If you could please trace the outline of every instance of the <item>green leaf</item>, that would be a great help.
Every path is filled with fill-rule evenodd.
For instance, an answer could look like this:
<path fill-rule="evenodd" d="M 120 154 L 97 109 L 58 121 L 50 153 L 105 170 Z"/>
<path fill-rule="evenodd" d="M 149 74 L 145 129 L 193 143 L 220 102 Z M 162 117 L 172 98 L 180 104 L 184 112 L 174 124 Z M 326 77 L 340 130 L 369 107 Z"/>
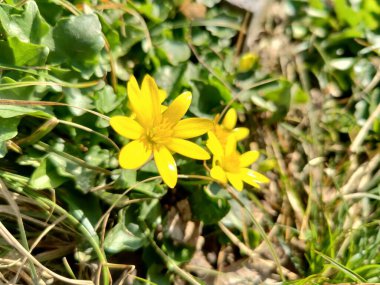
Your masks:
<path fill-rule="evenodd" d="M 194 27 L 192 31 L 192 44 L 196 46 L 200 46 L 205 45 L 207 46 L 211 39 L 210 40 L 210 36 L 208 32 L 200 28 Z"/>
<path fill-rule="evenodd" d="M 92 145 L 88 150 L 85 156 L 85 162 L 93 166 L 108 166 L 108 162 L 111 160 L 112 156 L 109 150 L 107 149 L 103 149 L 98 145 Z"/>
<path fill-rule="evenodd" d="M 3 118 L 10 118 L 19 116 L 28 115 L 35 117 L 44 118 L 52 118 L 53 116 L 42 109 L 26 107 L 19 106 L 5 105 L 0 105 L 0 117 Z"/>
<path fill-rule="evenodd" d="M 0 99 L 24 100 L 33 100 L 33 101 L 41 99 L 41 95 L 35 92 L 36 90 L 36 86 L 25 86 L 27 87 L 13 88 L 2 90 L 0 88 Z M 2 83 L 3 84 L 6 84 L 20 82 L 26 82 L 37 81 L 36 78 L 35 78 L 31 76 L 27 76 L 18 80 L 17 81 L 11 78 L 4 76 L 4 77 L 0 79 L 0 87 Z"/>
<path fill-rule="evenodd" d="M 266 121 L 269 123 L 273 123 L 278 121 L 285 117 L 289 109 L 291 100 L 291 83 L 285 80 L 278 80 L 280 81 L 273 82 L 262 87 L 254 90 L 250 90 L 246 91 L 246 94 L 251 94 L 251 99 L 253 103 L 260 107 L 270 111 L 274 114 Z"/>
<path fill-rule="evenodd" d="M 139 221 L 144 221 L 147 225 L 151 226 L 154 225 L 154 226 L 161 223 L 161 214 L 162 214 L 161 210 L 161 206 L 159 200 L 160 199 L 153 199 L 150 201 L 143 202 L 140 209 L 140 213 L 138 217 Z"/>
<path fill-rule="evenodd" d="M 162 248 L 167 254 L 170 257 L 175 261 L 180 264 L 182 263 L 189 262 L 193 256 L 195 249 L 194 247 L 186 246 L 187 245 L 178 244 L 174 245 L 171 240 L 165 239 Z"/>
<path fill-rule="evenodd" d="M 361 14 L 353 10 L 347 2 L 347 0 L 335 0 L 334 2 L 335 10 L 338 20 L 344 24 L 345 23 L 346 23 L 353 27 L 358 25 L 361 23 L 362 19 Z"/>
<path fill-rule="evenodd" d="M 29 182 L 29 186 L 34 189 L 40 190 L 43 189 L 48 189 L 55 188 L 61 185 L 68 179 L 62 176 L 57 173 L 56 166 L 50 161 L 49 155 L 43 158 L 39 166 L 35 170 L 30 178 Z"/>
<path fill-rule="evenodd" d="M 190 49 L 186 43 L 181 41 L 171 40 L 165 39 L 162 43 L 158 44 L 158 47 L 163 54 L 165 54 L 165 56 L 169 63 L 173 65 L 178 65 L 179 63 L 187 61 L 190 58 L 191 54 Z"/>
<path fill-rule="evenodd" d="M 368 117 L 369 112 L 368 111 L 369 104 L 364 100 L 361 100 L 355 104 L 355 110 L 354 115 L 358 125 L 363 126 L 365 123 Z"/>
<path fill-rule="evenodd" d="M 165 90 L 167 93 L 168 98 L 173 98 L 177 96 L 181 93 L 182 89 L 182 81 L 184 73 L 188 64 L 184 63 L 177 66 L 165 65 L 158 68 L 154 74 L 154 77 L 159 87 Z"/>
<path fill-rule="evenodd" d="M 326 123 L 330 125 L 333 128 L 343 133 L 348 133 L 356 128 L 358 122 L 355 119 L 354 115 L 351 113 L 344 111 L 346 110 L 335 108 L 331 108 L 326 110 L 324 115 L 325 119 L 324 119 Z"/>
<path fill-rule="evenodd" d="M 72 179 L 75 183 L 76 188 L 83 193 L 87 193 L 95 186 L 96 182 L 96 174 L 94 171 L 81 166 L 75 163 L 70 160 L 64 158 L 59 155 L 51 154 L 49 158 L 56 168 L 57 172 L 60 176 L 65 177 Z"/>
<path fill-rule="evenodd" d="M 294 84 L 291 89 L 291 103 L 294 104 L 300 104 L 307 103 L 309 100 L 309 96 L 298 84 Z"/>
<path fill-rule="evenodd" d="M 89 76 L 88 72 L 93 71 L 94 67 L 98 64 L 100 52 L 104 46 L 104 40 L 102 34 L 100 21 L 95 14 L 84 14 L 86 15 L 74 16 L 67 18 L 60 19 L 53 30 L 53 37 L 56 49 L 55 58 L 59 61 L 66 61 L 71 64 L 80 71 L 85 71 L 87 76 Z"/>
<path fill-rule="evenodd" d="M 147 279 L 152 282 L 153 282 L 158 285 L 168 285 L 172 284 L 170 281 L 170 277 L 168 273 L 166 272 L 165 268 L 162 264 L 158 264 L 154 263 L 150 266 L 149 267 L 147 273 Z"/>
<path fill-rule="evenodd" d="M 20 118 L 18 117 L 15 117 L 11 118 L 0 118 L 0 142 L 2 142 L 13 138 L 16 136 L 17 136 L 18 131 L 17 128 L 20 121 Z"/>
<path fill-rule="evenodd" d="M 138 183 L 136 182 L 141 181 L 147 178 L 145 173 L 146 169 L 146 165 L 138 171 L 134 170 L 120 169 L 113 171 L 114 176 L 112 177 L 115 181 L 114 185 L 115 189 L 127 189 L 133 187 L 133 195 L 141 197 L 141 195 L 151 197 L 159 198 L 166 194 L 167 189 L 159 185 L 160 181 L 159 179 L 148 182 L 142 183 Z M 156 169 L 154 170 L 157 171 L 153 162 L 146 163 L 152 165 L 152 169 Z"/>
<path fill-rule="evenodd" d="M 106 85 L 103 89 L 95 93 L 95 105 L 97 110 L 102 113 L 108 113 L 114 110 L 121 102 L 121 98 L 117 98 L 117 97 L 114 92 L 112 87 L 108 85 Z"/>
<path fill-rule="evenodd" d="M 345 57 L 347 58 L 340 58 L 332 59 L 329 61 L 329 65 L 335 69 L 343 71 L 350 69 L 354 64 L 355 62 L 355 58 L 349 57 Z"/>
<path fill-rule="evenodd" d="M 221 220 L 230 210 L 230 206 L 227 200 L 221 196 L 212 194 L 208 189 L 200 189 L 202 190 L 192 192 L 189 198 L 190 203 L 192 212 L 195 219 L 203 221 L 206 225 L 209 224 L 214 224 Z"/>
<path fill-rule="evenodd" d="M 65 189 L 58 192 L 59 197 L 67 203 L 69 208 L 69 213 L 73 215 L 88 231 L 93 237 L 98 238 L 95 227 L 102 215 L 102 213 L 98 198 L 90 194 L 83 195 L 77 191 L 70 191 Z"/>
<path fill-rule="evenodd" d="M 236 35 L 236 31 L 232 29 L 228 28 L 212 26 L 207 26 L 206 28 L 212 35 L 222 39 L 225 40 L 226 40 L 230 39 Z M 231 20 L 230 18 L 225 17 L 221 17 L 217 19 L 224 23 L 230 22 L 236 24 L 235 19 Z"/>
<path fill-rule="evenodd" d="M 137 9 L 139 13 L 143 14 L 148 18 L 153 21 L 157 23 L 160 23 L 166 20 L 169 14 L 169 13 L 172 9 L 173 8 L 170 2 L 171 1 L 158 1 L 149 0 L 145 1 L 140 1 L 142 2 L 140 5 L 139 1 L 133 1 L 129 2 Z"/>
<path fill-rule="evenodd" d="M 218 112 L 222 104 L 228 102 L 232 98 L 231 95 L 224 85 L 219 82 L 219 81 L 211 79 L 208 83 L 201 81 L 194 81 L 193 94 L 193 98 L 192 103 L 190 107 L 191 112 L 198 116 L 209 116 Z"/>
<path fill-rule="evenodd" d="M 353 271 L 349 268 L 346 267 L 342 264 L 330 257 L 321 252 L 314 250 L 314 252 L 333 265 L 333 267 L 334 267 L 339 270 L 350 278 L 356 282 L 361 283 L 366 282 L 366 280 L 361 276 Z"/>
<path fill-rule="evenodd" d="M 33 1 L 27 1 L 24 6 L 24 10 L 21 12 L 15 9 L 9 9 L 7 12 L 4 8 L 4 6 L 0 6 L 0 22 L 5 32 L 8 37 L 17 37 L 21 41 L 28 43 L 40 44 L 45 36 L 49 33 L 50 29 L 49 25 L 41 16 L 39 12 L 37 4 Z"/>
<path fill-rule="evenodd" d="M 8 37 L 7 42 L 3 41 L 0 41 L 0 50 L 2 51 L 2 55 L 0 58 L 0 64 L 6 65 L 27 66 L 40 66 L 45 64 L 49 53 L 49 48 L 45 46 L 29 43 L 24 42 L 20 41 L 17 37 Z"/>
<path fill-rule="evenodd" d="M 104 247 L 106 251 L 113 254 L 118 253 L 124 251 L 135 251 L 140 248 L 147 244 L 147 240 L 145 235 L 143 231 L 134 219 L 137 216 L 132 206 L 127 209 L 120 210 L 119 216 L 119 220 L 116 226 L 109 230 L 106 236 L 104 243 Z"/>
<path fill-rule="evenodd" d="M 65 95 L 65 100 L 67 104 L 86 109 L 92 109 L 92 100 L 87 96 L 83 94 L 82 94 L 81 90 L 73 88 L 65 88 L 64 87 L 63 92 Z M 69 107 L 70 110 L 72 114 L 76 116 L 80 116 L 87 112 L 86 111 L 80 109 Z"/>
<path fill-rule="evenodd" d="M 2 158 L 6 155 L 8 151 L 6 142 L 4 141 L 0 141 L 0 158 Z"/>
<path fill-rule="evenodd" d="M 210 8 L 214 7 L 215 5 L 221 1 L 222 0 L 200 0 L 199 3 L 201 3 Z"/>

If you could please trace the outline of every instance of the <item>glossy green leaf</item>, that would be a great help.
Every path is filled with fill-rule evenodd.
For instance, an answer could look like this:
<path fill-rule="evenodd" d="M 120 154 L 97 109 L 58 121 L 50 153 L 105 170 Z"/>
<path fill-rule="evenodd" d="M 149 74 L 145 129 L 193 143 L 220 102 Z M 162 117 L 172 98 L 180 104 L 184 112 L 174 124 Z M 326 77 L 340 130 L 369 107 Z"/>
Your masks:
<path fill-rule="evenodd" d="M 161 264 L 151 264 L 153 265 L 149 266 L 147 273 L 147 277 L 149 281 L 153 282 L 158 285 L 168 285 L 172 284 L 170 281 L 170 277 L 168 273 L 165 271 L 167 271 L 165 267 Z"/>
<path fill-rule="evenodd" d="M 61 185 L 68 179 L 62 176 L 57 173 L 56 167 L 51 161 L 47 155 L 45 158 L 43 158 L 39 166 L 35 170 L 30 178 L 29 185 L 32 188 L 37 190 L 46 189 L 50 189 L 55 188 Z"/>
<path fill-rule="evenodd" d="M 20 118 L 18 117 L 13 117 L 11 118 L 0 118 L 0 142 L 8 140 L 14 138 L 17 134 L 18 133 L 17 128 L 20 121 Z"/>
<path fill-rule="evenodd" d="M 221 105 L 221 103 L 227 103 L 231 99 L 231 95 L 224 85 L 217 80 L 212 79 L 208 82 L 200 81 L 194 81 L 193 94 L 193 99 L 190 108 L 191 112 L 199 116 L 206 116 L 218 112 Z"/>
<path fill-rule="evenodd" d="M 309 100 L 309 96 L 298 84 L 294 84 L 291 89 L 291 103 L 294 104 L 303 104 L 308 102 Z"/>
<path fill-rule="evenodd" d="M 194 219 L 204 222 L 207 226 L 207 224 L 214 224 L 221 220 L 230 210 L 230 206 L 227 200 L 220 196 L 212 194 L 209 190 L 205 189 L 201 189 L 190 194 L 189 200 Z"/>
<path fill-rule="evenodd" d="M 98 238 L 95 227 L 102 215 L 99 199 L 92 194 L 88 194 L 84 195 L 76 191 L 70 191 L 69 189 L 65 189 L 58 192 L 58 194 L 61 198 L 61 199 L 67 203 L 69 209 L 69 213 L 73 215 L 87 230 L 93 237 Z"/>
<path fill-rule="evenodd" d="M 93 71 L 94 67 L 98 64 L 100 53 L 104 46 L 104 40 L 102 35 L 101 26 L 98 17 L 94 14 L 84 14 L 86 15 L 72 16 L 59 20 L 53 30 L 53 37 L 55 45 L 55 52 L 54 57 L 58 62 L 65 61 L 71 64 L 80 71 L 86 72 L 86 76 L 88 76 L 89 69 Z"/>
<path fill-rule="evenodd" d="M 5 141 L 0 141 L 0 158 L 2 158 L 6 155 L 8 151 L 7 146 Z"/>
<path fill-rule="evenodd" d="M 118 253 L 122 251 L 135 251 L 140 248 L 147 244 L 147 240 L 145 235 L 143 231 L 140 227 L 134 220 L 135 216 L 134 209 L 128 208 L 127 210 L 123 210 L 119 212 L 119 218 L 118 222 L 112 229 L 108 231 L 104 243 L 104 247 L 106 251 L 113 254 Z"/>
<path fill-rule="evenodd" d="M 144 15 L 151 20 L 157 23 L 158 23 L 162 22 L 166 20 L 172 7 L 171 6 L 169 2 L 165 1 L 161 2 L 157 2 L 153 0 L 146 0 L 144 1 L 135 1 L 131 3 L 140 13 Z"/>
<path fill-rule="evenodd" d="M 116 96 L 111 86 L 105 86 L 105 88 L 95 93 L 95 105 L 97 110 L 103 113 L 108 113 L 112 111 L 121 103 L 121 99 Z"/>
<path fill-rule="evenodd" d="M 180 264 L 182 263 L 189 262 L 193 256 L 195 249 L 194 247 L 188 246 L 182 244 L 178 244 L 174 245 L 170 240 L 164 240 L 164 244 L 163 244 L 162 248 L 167 254 L 169 256 L 175 261 Z"/>
<path fill-rule="evenodd" d="M 187 61 L 190 57 L 191 54 L 190 49 L 187 44 L 181 41 L 171 40 L 165 39 L 162 43 L 158 44 L 158 46 L 162 53 L 165 54 L 167 61 L 173 65 L 178 65 L 179 63 Z"/>
<path fill-rule="evenodd" d="M 0 50 L 2 51 L 2 55 L 0 58 L 0 64 L 8 65 L 23 66 L 40 66 L 45 64 L 49 53 L 49 48 L 41 45 L 23 42 L 16 37 L 8 37 L 7 41 L 0 41 Z"/>
<path fill-rule="evenodd" d="M 18 106 L 10 105 L 1 105 L 0 103 L 0 117 L 3 118 L 9 118 L 26 115 L 43 118 L 52 118 L 53 116 L 45 110 L 42 108 L 34 108 Z"/>
<path fill-rule="evenodd" d="M 11 88 L 4 90 L 0 90 L 0 99 L 24 100 L 37 100 L 41 99 L 42 96 L 36 92 L 36 86 L 28 86 L 24 87 L 16 88 Z M 24 77 L 17 81 L 11 78 L 4 76 L 6 77 L 0 78 L 0 88 L 2 84 L 6 84 L 20 82 L 28 82 L 37 81 L 35 77 L 29 76 Z"/>
<path fill-rule="evenodd" d="M 48 35 L 50 28 L 49 24 L 42 18 L 39 12 L 38 7 L 35 1 L 31 0 L 26 2 L 24 6 L 22 11 L 0 5 L 0 22 L 5 32 L 8 37 L 17 37 L 21 41 L 27 43 L 41 44 L 44 37 Z"/>
<path fill-rule="evenodd" d="M 72 88 L 64 88 L 63 90 L 67 104 L 85 109 L 92 109 L 92 101 L 89 97 L 84 94 L 82 94 L 81 90 Z M 69 108 L 73 115 L 78 116 L 80 116 L 87 112 L 85 110 L 69 107 Z"/>
<path fill-rule="evenodd" d="M 221 1 L 222 0 L 200 0 L 199 2 L 210 8 L 214 7 L 215 5 Z"/>

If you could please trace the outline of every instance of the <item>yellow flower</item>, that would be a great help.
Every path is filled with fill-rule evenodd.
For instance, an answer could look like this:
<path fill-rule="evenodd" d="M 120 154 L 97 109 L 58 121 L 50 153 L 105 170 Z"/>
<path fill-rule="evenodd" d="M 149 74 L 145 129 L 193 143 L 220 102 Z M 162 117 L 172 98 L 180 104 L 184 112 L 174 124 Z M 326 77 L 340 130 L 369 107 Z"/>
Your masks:
<path fill-rule="evenodd" d="M 205 133 L 212 128 L 212 122 L 207 119 L 195 118 L 181 119 L 187 111 L 192 100 L 192 96 L 190 92 L 185 92 L 180 95 L 166 108 L 161 105 L 162 101 L 159 90 L 153 78 L 147 75 L 144 79 L 140 90 L 136 79 L 132 76 L 127 85 L 129 102 L 132 110 L 134 114 L 134 118 L 125 116 L 115 116 L 110 118 L 110 124 L 117 133 L 127 138 L 133 140 L 121 149 L 119 156 L 119 163 L 122 168 L 131 169 L 137 169 L 143 165 L 153 156 L 159 172 L 165 183 L 172 188 L 177 184 L 177 168 L 172 153 L 177 153 L 194 159 L 205 160 L 211 158 L 208 152 L 196 144 L 185 139 L 187 139 L 199 136 Z"/>
<path fill-rule="evenodd" d="M 167 92 L 164 90 L 159 88 L 158 91 L 160 104 L 162 104 L 167 97 Z M 167 108 L 167 106 L 163 105 L 161 105 L 160 110 L 161 108 L 161 113 L 165 111 Z M 132 119 L 136 119 L 136 114 L 132 112 L 132 113 L 129 117 Z M 130 101 L 127 102 L 127 106 L 131 111 L 132 109 L 132 107 Z"/>
<path fill-rule="evenodd" d="M 258 57 L 256 54 L 250 53 L 246 53 L 240 58 L 238 66 L 238 72 L 247 72 L 251 70 L 257 62 L 258 61 Z"/>
<path fill-rule="evenodd" d="M 229 182 L 236 190 L 241 191 L 243 188 L 243 181 L 257 188 L 260 188 L 259 183 L 268 183 L 269 179 L 265 176 L 251 169 L 247 168 L 249 166 L 257 160 L 259 156 L 259 152 L 255 151 L 250 151 L 240 154 L 236 149 L 236 138 L 232 135 L 228 137 L 224 148 L 213 132 L 208 133 L 209 138 L 207 142 L 207 146 L 213 155 L 213 166 L 209 173 L 211 177 L 223 183 Z"/>
<path fill-rule="evenodd" d="M 224 147 L 230 134 L 233 134 L 236 140 L 239 141 L 245 139 L 249 134 L 249 129 L 244 127 L 241 127 L 235 128 L 237 121 L 237 114 L 235 109 L 232 108 L 228 110 L 228 111 L 224 117 L 222 124 L 218 124 L 219 119 L 219 115 L 216 116 L 214 122 L 214 128 L 213 130 L 216 136 L 222 144 Z"/>

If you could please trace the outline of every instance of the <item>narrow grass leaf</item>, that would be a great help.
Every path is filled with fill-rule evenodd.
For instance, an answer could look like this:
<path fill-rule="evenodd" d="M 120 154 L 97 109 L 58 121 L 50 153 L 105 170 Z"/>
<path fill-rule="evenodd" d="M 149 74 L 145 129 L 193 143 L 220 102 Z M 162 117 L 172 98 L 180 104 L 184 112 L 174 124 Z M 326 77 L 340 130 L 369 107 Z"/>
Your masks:
<path fill-rule="evenodd" d="M 353 280 L 359 283 L 365 283 L 366 281 L 365 279 L 358 274 L 338 262 L 332 258 L 316 250 L 313 250 L 313 251 L 324 259 L 329 262 L 335 267 L 344 273 Z"/>

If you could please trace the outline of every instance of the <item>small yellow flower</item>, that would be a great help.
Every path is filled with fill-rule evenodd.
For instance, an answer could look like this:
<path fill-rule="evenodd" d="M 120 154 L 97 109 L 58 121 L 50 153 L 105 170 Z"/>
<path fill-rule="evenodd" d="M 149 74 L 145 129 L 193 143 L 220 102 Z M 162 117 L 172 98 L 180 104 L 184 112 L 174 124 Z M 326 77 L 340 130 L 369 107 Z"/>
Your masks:
<path fill-rule="evenodd" d="M 172 188 L 177 184 L 177 168 L 172 153 L 177 153 L 194 159 L 205 160 L 211 158 L 208 152 L 196 144 L 185 139 L 187 139 L 199 136 L 205 133 L 212 128 L 212 122 L 207 119 L 195 118 L 181 119 L 187 111 L 192 100 L 192 96 L 190 92 L 185 92 L 180 95 L 166 108 L 161 105 L 163 97 L 158 88 L 153 78 L 148 75 L 144 78 L 140 89 L 136 80 L 133 76 L 129 80 L 127 88 L 129 101 L 134 117 L 120 116 L 115 116 L 110 118 L 110 124 L 117 133 L 127 138 L 133 140 L 121 149 L 119 156 L 119 163 L 122 168 L 131 169 L 137 169 L 143 165 L 153 156 L 159 172 L 165 183 Z"/>
<path fill-rule="evenodd" d="M 240 154 L 236 149 L 236 138 L 232 135 L 228 137 L 224 148 L 213 132 L 208 133 L 209 138 L 207 142 L 207 146 L 213 155 L 213 166 L 209 173 L 211 177 L 223 183 L 229 182 L 236 190 L 241 191 L 243 188 L 243 181 L 257 188 L 260 188 L 259 183 L 268 183 L 269 179 L 265 176 L 248 168 L 253 163 L 259 158 L 259 152 L 255 151 L 250 151 Z"/>
<path fill-rule="evenodd" d="M 228 110 L 228 111 L 224 117 L 222 124 L 218 124 L 219 119 L 219 115 L 216 116 L 214 122 L 214 127 L 213 131 L 224 147 L 228 139 L 227 138 L 231 135 L 229 134 L 233 134 L 236 140 L 239 141 L 245 139 L 249 134 L 249 129 L 244 127 L 241 127 L 235 128 L 237 121 L 237 114 L 235 109 L 232 108 Z"/>
<path fill-rule="evenodd" d="M 258 60 L 258 56 L 255 54 L 251 53 L 247 53 L 243 55 L 242 55 L 239 61 L 238 68 L 238 72 L 247 72 L 251 70 L 254 67 Z"/>

